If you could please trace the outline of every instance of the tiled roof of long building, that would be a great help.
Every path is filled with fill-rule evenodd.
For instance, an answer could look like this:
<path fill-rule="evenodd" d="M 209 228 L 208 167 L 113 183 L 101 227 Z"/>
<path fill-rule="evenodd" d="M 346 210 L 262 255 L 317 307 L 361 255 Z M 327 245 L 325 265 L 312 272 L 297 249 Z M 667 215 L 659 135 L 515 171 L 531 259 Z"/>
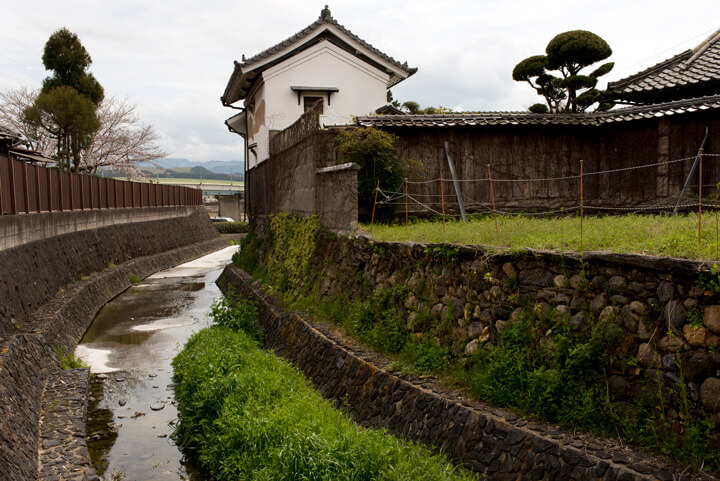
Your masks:
<path fill-rule="evenodd" d="M 633 120 L 647 119 L 711 109 L 720 109 L 720 95 L 677 101 L 648 106 L 630 107 L 604 112 L 600 112 L 573 114 L 535 114 L 527 112 L 466 112 L 436 115 L 385 115 L 357 116 L 355 125 L 364 126 L 387 127 L 443 127 L 466 126 L 521 125 L 565 125 L 594 126 Z M 340 125 L 326 125 L 326 127 L 340 127 Z"/>
<path fill-rule="evenodd" d="M 609 83 L 607 91 L 613 98 L 633 100 L 654 93 L 668 92 L 672 90 L 681 90 L 689 88 L 696 88 L 703 85 L 717 83 L 720 87 L 720 29 L 694 49 L 688 50 L 645 70 L 619 81 Z M 720 93 L 720 88 L 716 91 Z"/>

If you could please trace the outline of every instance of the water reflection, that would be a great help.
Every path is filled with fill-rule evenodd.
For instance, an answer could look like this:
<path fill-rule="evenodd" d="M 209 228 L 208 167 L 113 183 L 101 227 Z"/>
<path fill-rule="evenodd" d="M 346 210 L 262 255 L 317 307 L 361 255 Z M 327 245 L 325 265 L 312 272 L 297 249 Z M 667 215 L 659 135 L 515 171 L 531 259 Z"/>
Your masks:
<path fill-rule="evenodd" d="M 206 326 L 211 303 L 221 295 L 214 282 L 237 248 L 230 247 L 176 268 L 153 275 L 112 301 L 101 310 L 81 341 L 76 353 L 90 364 L 92 373 L 98 374 L 94 379 L 93 387 L 97 400 L 90 405 L 89 419 L 93 428 L 89 428 L 88 444 L 96 469 L 108 477 L 122 472 L 124 480 L 200 480 L 205 478 L 182 462 L 182 455 L 170 439 L 171 426 L 177 415 L 173 392 L 171 360 L 192 333 Z"/>

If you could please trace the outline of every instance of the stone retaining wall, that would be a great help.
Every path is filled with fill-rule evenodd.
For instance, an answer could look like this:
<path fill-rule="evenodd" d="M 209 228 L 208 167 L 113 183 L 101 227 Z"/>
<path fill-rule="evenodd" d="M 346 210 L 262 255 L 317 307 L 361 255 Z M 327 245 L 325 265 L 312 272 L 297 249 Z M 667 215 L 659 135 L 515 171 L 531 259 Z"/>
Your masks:
<path fill-rule="evenodd" d="M 586 252 L 584 256 L 527 250 L 513 254 L 494 254 L 479 246 L 385 242 L 378 242 L 364 236 L 354 237 L 326 235 L 320 236 L 311 265 L 311 280 L 323 298 L 358 299 L 378 291 L 402 289 L 397 310 L 411 333 L 425 337 L 439 336 L 432 325 L 451 322 L 451 334 L 446 341 L 456 357 L 462 358 L 489 343 L 494 344 L 505 326 L 530 309 L 535 316 L 564 317 L 572 327 L 608 321 L 620 331 L 620 338 L 609 354 L 610 364 L 604 366 L 609 375 L 608 388 L 613 399 L 618 402 L 635 403 L 646 394 L 642 385 L 648 379 L 679 388 L 683 382 L 693 404 L 698 405 L 692 414 L 698 419 L 712 419 L 718 429 L 716 438 L 720 447 L 720 276 L 698 261 L 638 255 Z M 677 421 L 682 406 L 674 406 L 670 421 Z"/>
<path fill-rule="evenodd" d="M 39 420 L 41 409 L 41 396 L 45 382 L 59 368 L 55 348 L 72 351 L 100 308 L 131 285 L 130 276 L 145 277 L 153 273 L 191 260 L 226 246 L 227 241 L 218 237 L 160 253 L 157 249 L 167 245 L 177 245 L 195 238 L 203 229 L 193 225 L 192 218 L 176 224 L 150 223 L 159 224 L 157 232 L 151 233 L 152 226 L 124 225 L 129 230 L 122 232 L 111 228 L 103 234 L 121 236 L 104 238 L 98 231 L 84 231 L 95 241 L 81 244 L 90 251 L 72 247 L 71 239 L 61 242 L 60 247 L 66 247 L 70 250 L 62 256 L 62 250 L 54 250 L 58 258 L 47 260 L 51 264 L 42 266 L 42 271 L 52 272 L 53 259 L 61 277 L 63 267 L 69 265 L 80 256 L 100 252 L 92 257 L 102 263 L 107 252 L 102 241 L 119 249 L 111 253 L 114 258 L 119 259 L 125 256 L 124 246 L 130 246 L 129 257 L 138 257 L 71 284 L 67 286 L 33 313 L 25 325 L 30 327 L 0 339 L 0 447 L 0 472 L 7 481 L 33 480 L 38 477 Z M 155 255 L 139 257 L 149 250 Z M 24 261 L 32 263 L 29 252 Z M 33 273 L 31 268 L 24 276 L 28 278 Z M 148 238 L 152 241 L 147 245 L 141 245 Z M 38 253 L 41 263 L 44 255 Z"/>
<path fill-rule="evenodd" d="M 550 426 L 529 422 L 509 412 L 466 399 L 456 392 L 446 390 L 432 379 L 401 376 L 389 369 L 387 361 L 334 332 L 322 323 L 306 319 L 295 313 L 285 313 L 242 270 L 228 266 L 217 282 L 225 293 L 230 289 L 256 301 L 259 311 L 259 321 L 265 335 L 265 345 L 298 366 L 325 396 L 345 406 L 361 424 L 384 427 L 398 435 L 440 448 L 450 456 L 491 479 L 567 480 L 572 479 L 621 480 L 657 480 L 690 479 L 690 476 L 672 475 L 672 468 L 654 459 L 587 438 L 571 436 Z"/>

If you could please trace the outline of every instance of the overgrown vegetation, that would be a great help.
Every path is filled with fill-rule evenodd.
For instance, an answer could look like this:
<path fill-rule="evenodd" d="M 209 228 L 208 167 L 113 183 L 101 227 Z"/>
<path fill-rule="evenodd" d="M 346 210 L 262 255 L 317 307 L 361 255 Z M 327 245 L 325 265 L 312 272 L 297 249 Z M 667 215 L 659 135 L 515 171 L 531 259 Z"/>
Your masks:
<path fill-rule="evenodd" d="M 456 318 L 449 312 L 432 314 L 427 307 L 416 307 L 406 323 L 403 302 L 410 290 L 410 284 L 374 290 L 360 278 L 349 282 L 363 286 L 352 296 L 345 294 L 330 296 L 321 278 L 309 270 L 316 234 L 299 225 L 312 221 L 276 217 L 264 241 L 250 233 L 242 250 L 234 259 L 237 264 L 265 283 L 287 307 L 301 310 L 344 327 L 346 331 L 379 351 L 398 356 L 395 366 L 404 370 L 445 375 L 450 381 L 467 387 L 477 396 L 495 405 L 513 408 L 525 414 L 560 424 L 568 428 L 621 439 L 665 454 L 696 470 L 720 472 L 720 448 L 712 419 L 696 419 L 697 401 L 690 400 L 684 380 L 676 383 L 648 378 L 638 383 L 639 395 L 634 395 L 631 402 L 610 398 L 608 366 L 631 367 L 633 360 L 615 352 L 623 334 L 615 319 L 577 321 L 557 313 L 552 315 L 532 305 L 525 305 L 523 314 L 503 323 L 496 338 L 479 346 L 469 358 L 459 356 L 465 346 L 455 346 L 452 335 Z M 272 246 L 278 230 L 303 245 L 304 258 L 291 261 L 305 266 L 299 283 L 279 282 L 287 277 L 276 272 L 286 263 L 286 246 Z M 647 241 L 637 228 L 652 219 L 595 218 L 598 224 L 588 230 L 598 233 L 616 220 L 624 227 L 612 235 L 641 242 Z M 456 248 L 443 246 L 425 251 L 429 259 L 451 262 L 459 254 Z M 554 224 L 522 232 L 528 239 L 545 229 L 548 235 L 558 227 Z M 477 221 L 469 225 L 453 224 L 447 231 L 451 236 L 455 227 L 461 234 L 481 223 Z M 709 291 L 717 281 L 716 273 L 699 282 Z M 421 280 L 412 287 L 413 293 L 421 297 L 427 286 Z M 388 254 L 381 245 L 372 248 L 377 257 L 386 258 Z M 434 227 L 432 223 L 422 221 L 409 229 Z M 404 228 L 383 227 L 382 232 L 404 232 Z M 287 229 L 306 232 L 303 236 L 291 235 Z M 488 219 L 487 230 L 494 232 L 493 219 Z M 697 244 L 697 237 L 682 245 Z M 279 229 L 279 223 L 285 223 L 285 229 Z"/>
<path fill-rule="evenodd" d="M 354 424 L 313 390 L 303 375 L 288 363 L 260 349 L 256 339 L 242 331 L 235 331 L 226 325 L 247 327 L 246 316 L 253 308 L 239 305 L 234 301 L 222 301 L 213 314 L 219 324 L 196 333 L 173 361 L 180 422 L 173 436 L 177 443 L 198 460 L 214 479 L 233 480 L 368 480 L 372 479 L 457 480 L 472 478 L 447 462 L 444 457 L 431 454 L 428 449 L 397 440 L 383 430 L 366 430 Z M 229 320 L 236 311 L 242 313 L 243 320 Z"/>
<path fill-rule="evenodd" d="M 56 347 L 55 350 L 60 366 L 60 368 L 63 370 L 85 368 L 89 367 L 81 358 L 77 357 L 73 351 L 69 351 L 62 347 Z"/>
<path fill-rule="evenodd" d="M 363 128 L 343 130 L 336 137 L 337 148 L 347 161 L 356 163 L 361 167 L 358 176 L 358 201 L 361 214 L 370 217 L 373 208 L 378 182 L 381 190 L 393 192 L 402 182 L 407 170 L 405 163 L 397 154 L 395 148 L 396 136 L 383 130 L 372 127 L 361 127 Z M 379 205 L 378 211 L 390 211 L 387 207 Z"/>
<path fill-rule="evenodd" d="M 142 278 L 134 274 L 130 274 L 132 275 L 129 275 L 129 280 L 132 284 L 136 285 L 142 283 Z"/>
<path fill-rule="evenodd" d="M 495 246 L 500 250 L 516 251 L 527 248 L 561 251 L 606 250 L 621 253 L 649 254 L 697 259 L 717 259 L 719 250 L 715 219 L 707 215 L 702 218 L 703 229 L 700 245 L 697 238 L 698 219 L 696 214 L 673 215 L 657 215 L 593 216 L 584 219 L 582 240 L 580 234 L 580 218 L 570 216 L 547 218 L 528 216 L 498 216 L 499 231 L 496 235 L 493 216 L 475 217 L 466 224 L 459 221 L 447 221 L 445 231 L 439 219 L 415 221 L 406 228 L 402 225 L 385 225 L 376 223 L 372 226 L 362 225 L 363 229 L 371 232 L 374 238 L 383 241 L 396 241 L 409 240 L 432 243 L 479 244 Z"/>
<path fill-rule="evenodd" d="M 219 234 L 231 234 L 248 233 L 248 226 L 247 222 L 217 222 L 213 224 L 216 228 Z"/>
<path fill-rule="evenodd" d="M 694 404 L 689 398 L 683 382 L 672 384 L 663 381 L 662 377 L 644 380 L 639 403 L 613 402 L 610 397 L 606 367 L 624 361 L 612 358 L 614 345 L 620 340 L 623 331 L 611 320 L 574 325 L 568 316 L 545 316 L 528 310 L 514 321 L 508 323 L 497 342 L 477 351 L 463 368 L 457 370 L 458 377 L 467 383 L 475 395 L 495 405 L 513 407 L 524 413 L 538 416 L 546 420 L 606 437 L 619 437 L 628 442 L 648 446 L 673 457 L 694 468 L 715 472 L 720 471 L 720 454 L 712 433 L 715 424 L 709 420 L 693 418 Z M 672 414 L 673 406 L 681 406 L 683 412 Z"/>

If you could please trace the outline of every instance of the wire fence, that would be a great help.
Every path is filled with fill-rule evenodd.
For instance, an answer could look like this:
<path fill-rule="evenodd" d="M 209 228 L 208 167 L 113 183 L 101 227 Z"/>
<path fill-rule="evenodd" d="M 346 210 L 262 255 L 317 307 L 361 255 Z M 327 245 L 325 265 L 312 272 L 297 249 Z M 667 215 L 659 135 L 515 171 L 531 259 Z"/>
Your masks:
<path fill-rule="evenodd" d="M 371 226 L 375 219 L 376 205 L 398 206 L 405 211 L 406 226 L 410 214 L 416 215 L 421 214 L 441 216 L 444 224 L 446 218 L 457 218 L 495 216 L 495 228 L 498 229 L 497 216 L 529 216 L 534 217 L 568 215 L 579 215 L 582 239 L 582 220 L 585 212 L 598 213 L 655 213 L 697 210 L 699 218 L 698 227 L 698 242 L 701 237 L 703 207 L 719 207 L 716 195 L 703 199 L 703 189 L 718 188 L 718 184 L 703 183 L 703 158 L 715 159 L 719 154 L 704 153 L 701 147 L 696 156 L 662 161 L 634 166 L 585 172 L 581 160 L 578 174 L 551 177 L 533 178 L 510 177 L 501 172 L 493 172 L 491 165 L 487 165 L 488 173 L 486 177 L 468 179 L 458 178 L 445 178 L 441 170 L 440 177 L 427 180 L 405 180 L 394 189 L 383 189 L 377 184 Z M 677 196 L 661 199 L 655 202 L 629 206 L 607 205 L 597 202 L 587 203 L 584 197 L 584 181 L 589 178 L 596 178 L 621 173 L 642 174 L 642 170 L 653 169 L 663 166 L 683 165 L 694 160 L 682 191 Z M 573 182 L 580 195 L 567 201 L 562 206 L 541 208 L 520 203 L 502 208 L 496 208 L 494 185 L 551 183 Z M 479 201 L 467 194 L 468 185 L 484 185 L 490 197 L 487 201 Z M 431 184 L 439 184 L 439 193 L 409 192 L 409 187 L 421 187 L 428 190 Z M 446 192 L 445 186 L 449 183 L 461 184 L 464 188 L 457 188 L 454 193 Z M 688 188 L 697 192 L 697 197 L 685 199 L 684 194 Z M 673 172 L 667 171 L 663 175 L 684 175 L 688 170 L 679 169 Z M 696 166 L 699 166 L 696 182 L 692 183 Z"/>
<path fill-rule="evenodd" d="M 89 175 L 74 174 L 41 167 L 0 155 L 0 215 L 24 214 L 46 212 L 97 209 L 156 207 L 190 205 L 200 205 L 202 201 L 202 190 L 187 187 L 117 180 Z"/>

